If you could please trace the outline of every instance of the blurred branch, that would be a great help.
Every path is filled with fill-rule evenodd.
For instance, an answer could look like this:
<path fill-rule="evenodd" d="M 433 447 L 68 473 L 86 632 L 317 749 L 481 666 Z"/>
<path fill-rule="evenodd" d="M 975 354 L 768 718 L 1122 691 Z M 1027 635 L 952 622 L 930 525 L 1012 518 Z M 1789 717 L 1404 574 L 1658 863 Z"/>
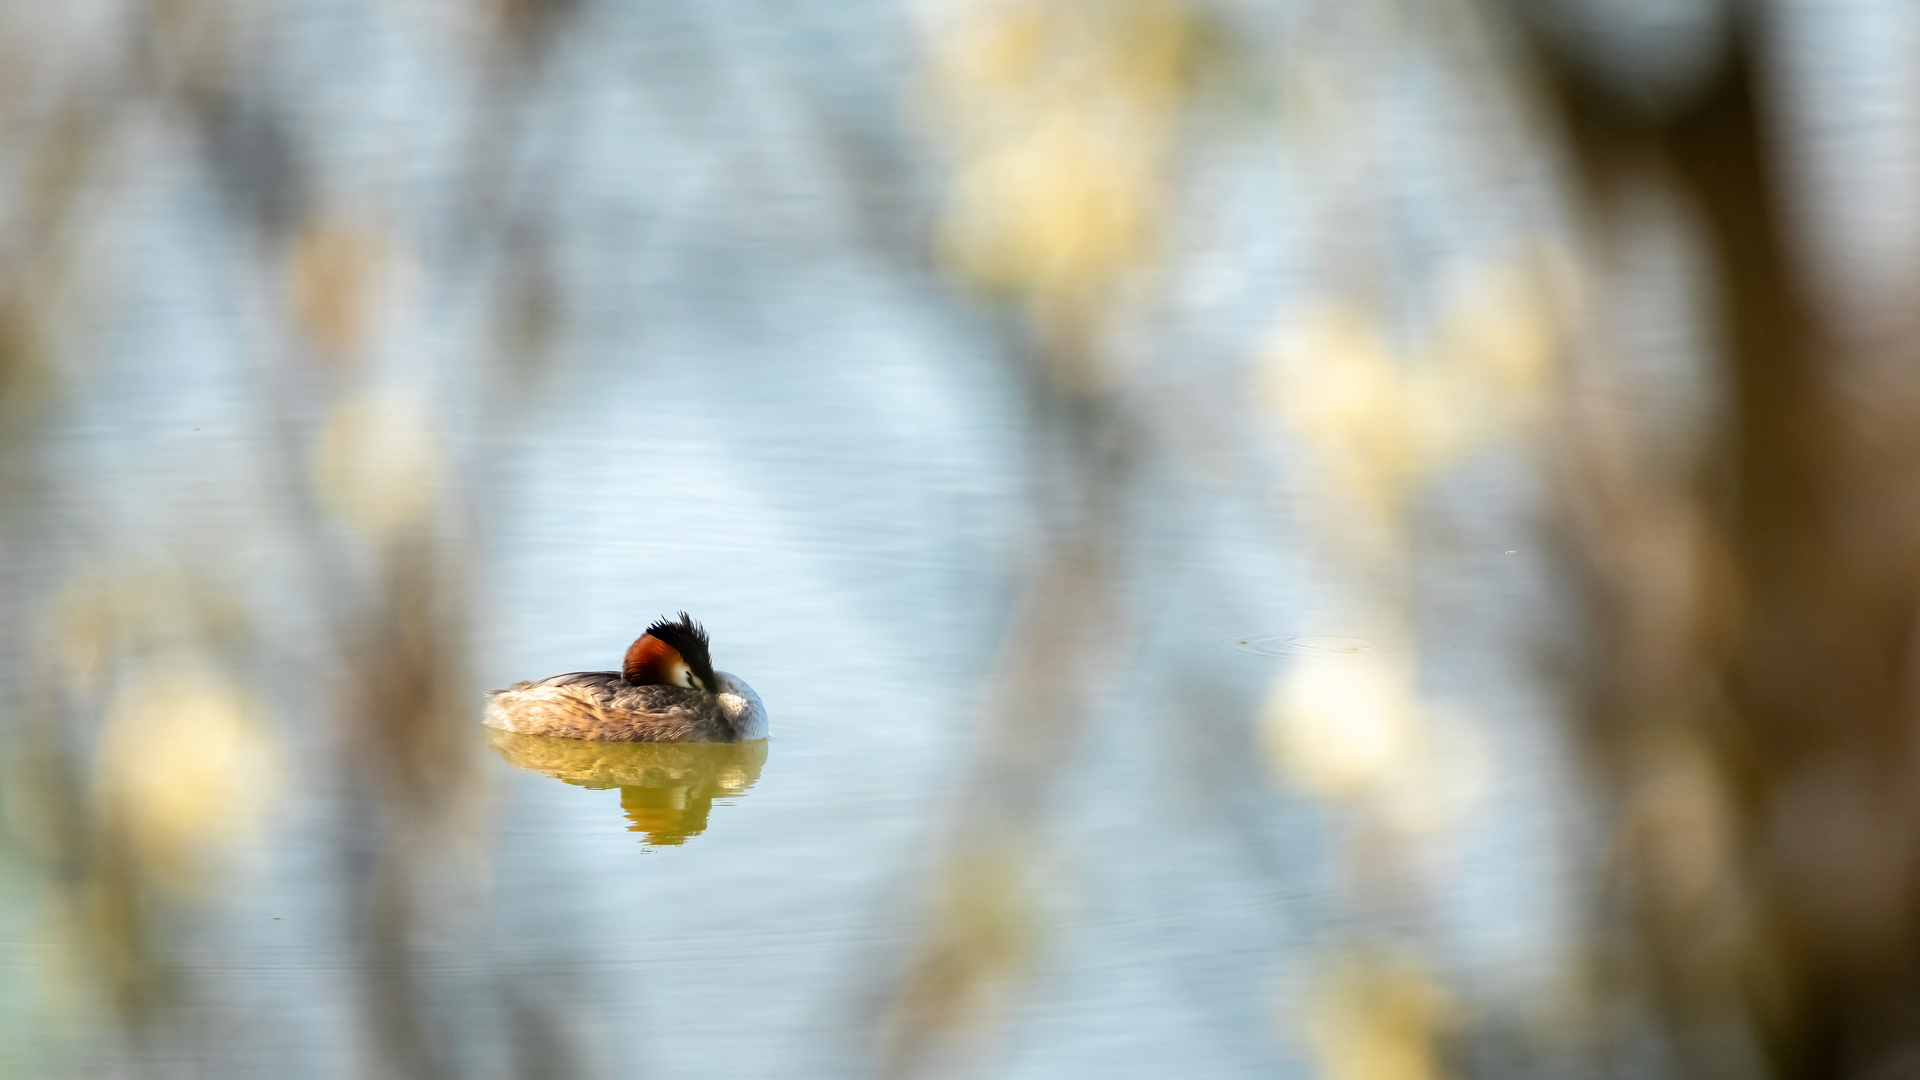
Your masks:
<path fill-rule="evenodd" d="M 1012 354 L 1027 360 L 1028 416 L 1040 454 L 1034 513 L 1044 539 L 980 705 L 979 742 L 944 861 L 934 874 L 927 925 L 902 977 L 882 1031 L 883 1073 L 890 1076 L 923 1076 L 952 1054 L 1031 959 L 1040 916 L 1032 870 L 1050 791 L 1096 701 L 1102 668 L 1127 621 L 1118 599 L 1128 531 L 1125 517 L 1141 431 L 1110 339 L 1150 285 L 1170 213 L 1174 152 L 1189 108 L 1206 20 L 1182 0 L 1068 3 L 1001 0 L 940 12 L 928 27 L 937 130 L 951 155 L 950 189 L 940 231 L 941 255 L 956 277 L 1001 299 L 1014 322 Z"/>
<path fill-rule="evenodd" d="M 1716 287 L 1729 415 L 1702 464 L 1677 475 L 1588 427 L 1578 532 L 1600 634 L 1586 731 L 1604 763 L 1622 816 L 1624 877 L 1648 966 L 1691 1074 L 1741 1076 L 1737 1044 L 1755 1038 L 1776 1077 L 1882 1076 L 1905 1071 L 1920 1048 L 1920 952 L 1916 952 L 1915 807 L 1915 621 L 1920 612 L 1920 525 L 1909 490 L 1920 456 L 1911 418 L 1920 402 L 1920 367 L 1904 364 L 1842 348 L 1807 301 L 1809 273 L 1792 238 L 1794 197 L 1782 179 L 1791 153 L 1767 107 L 1784 93 L 1762 51 L 1764 13 L 1744 7 L 1719 64 L 1690 97 L 1653 111 L 1545 32 L 1532 35 L 1559 125 L 1580 167 L 1594 230 L 1604 231 L 1614 195 L 1630 176 L 1661 178 L 1696 216 Z"/>
<path fill-rule="evenodd" d="M 397 233 L 348 217 L 275 78 L 278 9 L 210 0 L 153 0 L 66 25 L 51 17 L 40 25 L 73 35 L 46 48 L 8 40 L 9 54 L 38 63 L 18 76 L 41 100 L 4 132 L 24 165 L 7 173 L 8 270 L 0 275 L 0 399 L 10 626 L 41 627 L 44 603 L 82 627 L 54 645 L 23 638 L 10 651 L 16 704 L 9 714 L 9 832 L 33 855 L 70 932 L 77 982 L 96 988 L 110 1015 L 85 1017 L 91 1067 L 109 1067 L 115 1033 L 124 1069 L 159 1075 L 188 1056 L 221 980 L 179 963 L 224 880 L 209 853 L 235 829 L 260 820 L 272 741 L 257 723 L 254 699 L 320 720 L 336 754 L 302 779 L 345 794 L 337 897 L 347 908 L 346 936 L 361 949 L 360 1019 L 373 1047 L 365 1068 L 397 1077 L 461 1076 L 479 1055 L 449 1034 L 455 1008 L 487 1007 L 480 995 L 439 986 L 428 939 L 447 934 L 451 908 L 476 907 L 473 826 L 481 779 L 466 645 L 468 570 L 445 416 L 379 407 L 390 391 L 375 360 L 387 332 Z M 102 485 L 46 454 L 55 389 L 73 380 L 80 338 L 61 309 L 73 287 L 106 278 L 81 241 L 113 215 L 87 213 L 102 189 L 120 191 L 114 156 L 129 131 L 145 136 L 131 169 L 180 172 L 220 196 L 225 222 L 195 222 L 208 249 L 234 238 L 235 280 L 255 286 L 234 308 L 268 314 L 238 351 L 262 364 L 232 409 L 265 430 L 261 497 L 208 530 L 258 528 L 293 552 L 294 573 L 271 616 L 223 631 L 203 614 L 226 547 L 195 551 L 176 575 L 105 574 L 103 568 L 166 540 L 139 534 L 58 535 L 64 508 L 42 494 L 70 489 L 83 518 Z M 495 108 L 532 94 L 519 72 L 541 59 L 575 3 L 504 0 L 490 8 L 473 129 L 493 129 Z M 558 305 L 544 265 L 487 279 L 503 293 L 510 361 L 546 348 Z M 512 131 L 477 143 L 474 173 L 499 176 L 516 146 Z M 574 1055 L 553 1052 L 558 1033 L 524 1008 L 520 1031 L 540 1033 L 549 1076 L 564 1076 Z M 487 403 L 494 370 L 485 364 L 445 381 Z M 539 229 L 515 224 L 527 248 L 544 251 Z M 197 172 L 166 156 L 186 146 Z"/>

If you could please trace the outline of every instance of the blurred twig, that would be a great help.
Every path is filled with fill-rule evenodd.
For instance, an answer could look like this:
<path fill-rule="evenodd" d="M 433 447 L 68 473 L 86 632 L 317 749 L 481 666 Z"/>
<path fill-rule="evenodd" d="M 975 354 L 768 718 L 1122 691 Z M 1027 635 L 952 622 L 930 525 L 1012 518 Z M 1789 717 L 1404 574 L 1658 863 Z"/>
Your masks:
<path fill-rule="evenodd" d="M 883 1072 L 892 1076 L 923 1075 L 948 1059 L 1030 959 L 1039 917 L 1032 869 L 1050 789 L 1096 699 L 1102 666 L 1127 621 L 1118 601 L 1133 464 L 1141 431 L 1108 338 L 1150 283 L 1169 214 L 1173 156 L 1188 108 L 1206 22 L 1197 8 L 1178 0 L 1054 4 L 1004 0 L 936 15 L 927 37 L 936 111 L 932 121 L 953 160 L 940 251 L 958 277 L 1006 300 L 1037 438 L 1035 518 L 1045 537 L 980 705 L 979 745 L 944 861 L 934 874 L 927 924 L 900 982 L 882 1032 Z"/>
<path fill-rule="evenodd" d="M 1717 65 L 1685 100 L 1650 110 L 1632 88 L 1609 80 L 1552 34 L 1533 36 L 1558 123 L 1578 162 L 1595 228 L 1602 229 L 1624 180 L 1654 178 L 1679 195 L 1697 223 L 1717 293 L 1727 416 L 1698 465 L 1655 460 L 1588 424 L 1577 530 L 1599 625 L 1587 730 L 1616 796 L 1629 909 L 1643 947 L 1640 954 L 1691 1075 L 1741 1075 L 1741 1042 L 1757 1046 L 1770 1073 L 1785 1078 L 1903 1075 L 1920 1049 L 1920 960 L 1913 929 L 1920 898 L 1914 873 L 1915 618 L 1920 612 L 1920 526 L 1908 488 L 1920 457 L 1913 421 L 1920 391 L 1907 344 L 1846 348 L 1807 300 L 1812 277 L 1793 240 L 1793 191 L 1782 181 L 1793 152 L 1769 107 L 1784 93 L 1763 48 L 1765 9 L 1741 8 Z"/>

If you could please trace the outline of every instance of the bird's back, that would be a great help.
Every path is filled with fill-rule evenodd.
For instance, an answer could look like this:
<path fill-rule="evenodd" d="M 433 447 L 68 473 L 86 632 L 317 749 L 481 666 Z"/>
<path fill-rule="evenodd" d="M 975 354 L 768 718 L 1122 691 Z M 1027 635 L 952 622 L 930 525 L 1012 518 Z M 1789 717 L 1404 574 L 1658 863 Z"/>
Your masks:
<path fill-rule="evenodd" d="M 620 671 L 570 672 L 492 692 L 484 721 L 487 726 L 511 732 L 588 740 L 640 742 L 731 742 L 740 739 L 734 723 L 716 695 L 677 686 L 628 684 Z"/>

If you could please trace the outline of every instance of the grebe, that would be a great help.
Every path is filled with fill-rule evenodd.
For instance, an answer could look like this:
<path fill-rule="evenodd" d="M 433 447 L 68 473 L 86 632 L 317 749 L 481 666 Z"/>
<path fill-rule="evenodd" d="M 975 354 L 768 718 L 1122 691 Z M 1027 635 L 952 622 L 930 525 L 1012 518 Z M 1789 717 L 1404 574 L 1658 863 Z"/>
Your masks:
<path fill-rule="evenodd" d="M 741 742 L 767 737 L 767 716 L 758 695 L 739 678 L 711 667 L 707 633 L 682 611 L 677 620 L 658 619 L 628 648 L 621 671 L 572 672 L 491 691 L 484 721 L 487 726 L 516 733 L 586 740 L 633 742 Z"/>

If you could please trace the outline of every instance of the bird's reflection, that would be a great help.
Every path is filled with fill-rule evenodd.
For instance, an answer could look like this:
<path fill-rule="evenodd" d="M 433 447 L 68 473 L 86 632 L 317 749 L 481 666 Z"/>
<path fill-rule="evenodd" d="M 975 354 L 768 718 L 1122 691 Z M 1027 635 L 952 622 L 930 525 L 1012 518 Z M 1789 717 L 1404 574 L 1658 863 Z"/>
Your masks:
<path fill-rule="evenodd" d="M 715 799 L 742 795 L 757 782 L 768 752 L 766 739 L 742 743 L 664 743 L 587 741 L 489 730 L 489 744 L 511 764 L 590 789 L 620 788 L 622 809 L 630 823 L 627 830 L 642 833 L 647 845 L 677 845 L 704 831 Z"/>

